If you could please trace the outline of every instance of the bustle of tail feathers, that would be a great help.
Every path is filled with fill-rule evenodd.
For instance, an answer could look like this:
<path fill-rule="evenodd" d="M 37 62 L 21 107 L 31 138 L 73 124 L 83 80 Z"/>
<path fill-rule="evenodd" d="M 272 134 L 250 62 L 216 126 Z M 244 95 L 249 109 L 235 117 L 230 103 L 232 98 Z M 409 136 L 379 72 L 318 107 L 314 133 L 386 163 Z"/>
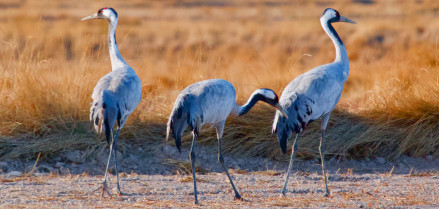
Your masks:
<path fill-rule="evenodd" d="M 193 130 L 195 126 L 197 128 L 199 127 L 195 125 L 195 120 L 196 119 L 192 118 L 190 107 L 191 108 L 190 100 L 188 96 L 183 96 L 181 100 L 177 103 L 173 110 L 171 114 L 168 122 L 167 127 L 166 141 L 168 141 L 171 132 L 175 139 L 175 144 L 181 154 L 181 138 L 183 133 L 189 125 Z M 196 134 L 198 134 L 198 130 L 194 130 Z"/>
<path fill-rule="evenodd" d="M 168 142 L 171 131 L 174 137 L 175 141 L 175 145 L 181 154 L 181 136 L 184 131 L 185 128 L 183 129 L 185 123 L 182 117 L 182 107 L 178 107 L 173 110 L 171 114 L 167 125 L 166 142 L 167 144 Z"/>
<path fill-rule="evenodd" d="M 276 114 L 272 129 L 272 134 L 276 134 L 278 139 L 279 144 L 283 153 L 286 154 L 288 140 L 294 130 L 295 133 L 300 133 L 302 130 L 302 125 L 296 117 L 291 117 L 297 115 L 297 112 L 293 113 L 290 113 L 287 118 L 282 114 L 278 111 L 277 110 Z"/>
<path fill-rule="evenodd" d="M 90 121 L 93 122 L 94 128 L 97 134 L 101 134 L 103 128 L 105 132 L 105 127 L 103 127 L 103 113 L 104 109 L 103 108 L 103 104 L 102 100 L 98 100 L 93 102 L 91 107 L 90 110 Z"/>
<path fill-rule="evenodd" d="M 120 111 L 117 104 L 114 102 L 113 93 L 108 90 L 104 90 L 102 98 L 92 103 L 92 106 L 90 110 L 90 120 L 93 120 L 95 130 L 99 135 L 101 132 L 105 132 L 107 143 L 110 143 L 111 131 L 115 125 L 116 121 L 120 115 Z"/>

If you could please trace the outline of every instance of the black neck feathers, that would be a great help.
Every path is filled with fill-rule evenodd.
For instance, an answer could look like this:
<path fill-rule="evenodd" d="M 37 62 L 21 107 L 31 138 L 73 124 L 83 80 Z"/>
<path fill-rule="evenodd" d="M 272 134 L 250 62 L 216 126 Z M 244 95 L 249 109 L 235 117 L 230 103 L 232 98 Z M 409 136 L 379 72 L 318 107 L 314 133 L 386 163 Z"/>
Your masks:
<path fill-rule="evenodd" d="M 328 20 L 327 23 L 326 23 L 330 33 L 336 38 L 337 42 L 341 45 L 343 45 L 343 43 L 337 32 L 335 30 L 331 23 L 333 22 L 330 20 Z"/>
<path fill-rule="evenodd" d="M 261 100 L 265 100 L 267 98 L 263 95 L 258 93 L 259 94 L 254 94 L 244 106 L 242 106 L 242 108 L 240 112 L 239 111 L 239 116 L 243 115 L 249 112 L 249 111 L 257 102 Z"/>

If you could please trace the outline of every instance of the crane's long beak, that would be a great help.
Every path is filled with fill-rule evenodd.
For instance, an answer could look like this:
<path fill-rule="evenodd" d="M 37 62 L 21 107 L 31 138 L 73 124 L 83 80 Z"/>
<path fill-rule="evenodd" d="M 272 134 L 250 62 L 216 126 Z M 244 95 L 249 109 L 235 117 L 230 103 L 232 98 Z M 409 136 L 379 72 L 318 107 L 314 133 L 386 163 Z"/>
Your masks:
<path fill-rule="evenodd" d="M 279 110 L 287 119 L 288 117 L 286 113 L 288 112 L 282 107 L 281 107 L 279 103 L 275 105 L 275 108 Z"/>
<path fill-rule="evenodd" d="M 345 22 L 349 23 L 356 24 L 356 22 L 345 17 L 341 16 L 340 17 L 339 23 L 340 22 Z"/>
<path fill-rule="evenodd" d="M 92 14 L 94 15 L 91 15 L 87 17 L 81 19 L 81 21 L 92 19 L 100 19 L 98 15 L 96 14 Z"/>

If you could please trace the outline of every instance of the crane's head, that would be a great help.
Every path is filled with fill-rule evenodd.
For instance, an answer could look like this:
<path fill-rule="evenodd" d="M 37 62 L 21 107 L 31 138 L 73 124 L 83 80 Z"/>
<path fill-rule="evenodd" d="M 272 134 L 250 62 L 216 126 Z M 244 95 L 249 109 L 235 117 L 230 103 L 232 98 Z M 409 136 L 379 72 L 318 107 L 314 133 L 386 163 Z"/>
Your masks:
<path fill-rule="evenodd" d="M 256 90 L 254 93 L 255 96 L 260 97 L 260 101 L 261 100 L 269 104 L 274 107 L 281 112 L 284 116 L 288 118 L 287 113 L 286 115 L 287 111 L 279 104 L 279 98 L 276 93 L 272 90 L 270 89 L 263 88 Z"/>
<path fill-rule="evenodd" d="M 356 22 L 347 18 L 344 17 L 340 15 L 338 11 L 331 8 L 326 8 L 321 17 L 321 21 L 322 19 L 324 20 L 331 23 L 340 22 L 344 22 L 356 24 Z"/>
<path fill-rule="evenodd" d="M 117 20 L 118 15 L 116 11 L 112 8 L 109 8 L 106 7 L 99 9 L 97 13 L 89 16 L 82 19 L 81 19 L 82 21 L 92 19 L 104 19 L 108 21 L 109 22 L 113 22 L 116 18 Z"/>

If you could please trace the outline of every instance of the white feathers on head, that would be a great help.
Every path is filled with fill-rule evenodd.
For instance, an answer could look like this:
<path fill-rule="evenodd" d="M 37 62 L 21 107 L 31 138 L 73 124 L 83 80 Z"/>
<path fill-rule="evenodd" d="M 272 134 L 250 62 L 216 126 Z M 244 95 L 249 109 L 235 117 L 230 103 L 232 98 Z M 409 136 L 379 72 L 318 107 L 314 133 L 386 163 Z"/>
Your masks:
<path fill-rule="evenodd" d="M 266 97 L 274 100 L 276 98 L 276 94 L 274 93 L 275 92 L 269 89 L 259 89 L 255 91 L 254 94 L 260 94 L 265 96 Z"/>
<path fill-rule="evenodd" d="M 337 11 L 333 10 L 335 9 L 329 8 L 327 9 L 326 9 L 321 17 L 322 18 L 326 19 L 327 20 L 331 19 L 335 17 L 337 17 Z"/>

